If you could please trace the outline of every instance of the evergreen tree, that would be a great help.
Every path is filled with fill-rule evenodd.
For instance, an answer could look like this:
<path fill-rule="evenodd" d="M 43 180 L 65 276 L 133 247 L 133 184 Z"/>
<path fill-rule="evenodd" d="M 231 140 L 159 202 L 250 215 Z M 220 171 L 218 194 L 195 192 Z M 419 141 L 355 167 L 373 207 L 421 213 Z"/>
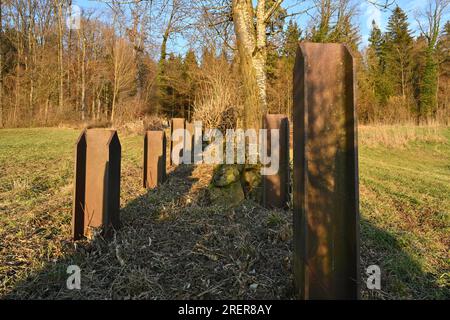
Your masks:
<path fill-rule="evenodd" d="M 369 47 L 367 51 L 368 78 L 373 88 L 373 92 L 379 104 L 385 105 L 393 94 L 392 85 L 390 81 L 390 75 L 387 71 L 386 66 L 385 47 L 386 43 L 386 39 L 377 25 L 373 20 L 371 34 L 369 40 Z"/>
<path fill-rule="evenodd" d="M 308 37 L 312 42 L 323 43 L 329 42 L 336 43 L 345 43 L 351 48 L 353 52 L 357 52 L 358 48 L 358 43 L 360 39 L 358 28 L 353 24 L 352 20 L 355 15 L 354 9 L 347 1 L 333 0 L 320 0 L 320 5 L 318 5 L 317 19 L 311 29 Z"/>
<path fill-rule="evenodd" d="M 185 113 L 183 99 L 183 88 L 184 84 L 183 75 L 183 60 L 181 56 L 170 53 L 165 63 L 165 67 L 164 72 L 163 81 L 165 85 L 161 88 L 162 94 L 161 98 L 162 106 L 163 111 L 173 117 L 179 116 L 184 117 Z"/>
<path fill-rule="evenodd" d="M 438 47 L 439 71 L 439 76 L 438 83 L 439 81 L 438 96 L 438 106 L 440 107 L 441 113 L 440 115 L 441 119 L 446 118 L 450 121 L 450 60 L 450 20 L 444 25 L 444 31 L 441 36 L 439 40 Z"/>
<path fill-rule="evenodd" d="M 289 23 L 285 33 L 283 46 L 282 51 L 283 56 L 288 58 L 293 63 L 295 59 L 301 34 L 302 33 L 297 23 L 291 20 Z"/>
<path fill-rule="evenodd" d="M 408 18 L 405 12 L 401 8 L 397 6 L 389 19 L 387 28 L 385 46 L 384 44 L 387 71 L 391 77 L 391 81 L 394 87 L 395 94 L 401 96 L 406 100 L 407 93 L 411 91 L 412 65 L 412 50 L 413 40 L 409 27 Z"/>
<path fill-rule="evenodd" d="M 185 100 L 184 104 L 186 105 L 188 121 L 191 119 L 191 115 L 192 107 L 195 97 L 197 89 L 197 85 L 196 81 L 198 70 L 198 64 L 196 56 L 194 50 L 189 50 L 187 53 L 183 63 L 183 78 L 185 82 Z"/>
<path fill-rule="evenodd" d="M 375 21 L 372 21 L 372 30 L 369 39 L 370 49 L 371 47 L 374 51 L 375 55 L 380 58 L 381 58 L 383 49 L 384 41 L 382 33 L 380 29 L 377 25 Z"/>
<path fill-rule="evenodd" d="M 354 53 L 358 52 L 358 47 L 360 40 L 359 31 L 357 27 L 353 25 L 352 20 L 351 22 L 352 16 L 348 15 L 341 18 L 339 22 L 335 25 L 330 35 L 329 40 L 330 42 L 345 43 Z"/>
<path fill-rule="evenodd" d="M 267 26 L 267 45 L 266 70 L 266 75 L 269 82 L 275 77 L 276 70 L 277 64 L 280 58 L 283 39 L 283 32 L 285 24 L 285 16 L 287 15 L 287 11 L 280 5 L 275 12 L 270 22 Z M 266 0 L 266 10 L 268 10 L 274 6 L 277 0 Z"/>
<path fill-rule="evenodd" d="M 420 98 L 420 114 L 422 118 L 427 119 L 431 117 L 437 104 L 438 67 L 438 64 L 436 60 L 434 50 L 427 48 L 426 53 L 425 67 L 421 83 Z"/>

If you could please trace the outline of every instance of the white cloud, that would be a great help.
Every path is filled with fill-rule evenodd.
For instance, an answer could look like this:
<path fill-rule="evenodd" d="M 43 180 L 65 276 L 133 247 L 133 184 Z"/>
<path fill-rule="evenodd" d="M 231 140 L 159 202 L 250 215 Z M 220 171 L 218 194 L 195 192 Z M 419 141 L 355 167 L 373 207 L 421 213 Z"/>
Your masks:
<path fill-rule="evenodd" d="M 367 30 L 371 30 L 373 21 L 374 21 L 379 28 L 383 29 L 385 26 L 385 20 L 383 14 L 379 8 L 372 4 L 367 3 L 363 3 L 362 5 L 361 3 L 361 10 L 363 13 L 363 17 Z"/>

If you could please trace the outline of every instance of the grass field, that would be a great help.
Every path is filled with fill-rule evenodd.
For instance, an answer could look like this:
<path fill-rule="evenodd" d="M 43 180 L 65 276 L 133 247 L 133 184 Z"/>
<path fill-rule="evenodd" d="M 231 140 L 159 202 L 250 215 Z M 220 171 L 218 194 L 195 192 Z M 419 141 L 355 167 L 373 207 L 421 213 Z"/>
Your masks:
<path fill-rule="evenodd" d="M 91 298 L 156 299 L 183 298 L 288 299 L 293 297 L 290 259 L 292 243 L 291 216 L 289 212 L 264 210 L 252 202 L 246 202 L 237 209 L 226 211 L 209 203 L 205 192 L 211 175 L 211 168 L 180 168 L 171 172 L 168 183 L 159 190 L 146 193 L 141 187 L 141 136 L 120 134 L 122 146 L 122 191 L 121 198 L 123 227 L 110 242 L 100 238 L 75 244 L 70 241 L 74 144 L 80 131 L 68 129 L 16 129 L 0 131 L 0 298 Z M 361 127 L 360 133 L 361 253 L 362 278 L 366 267 L 376 264 L 382 268 L 382 291 L 363 290 L 362 297 L 372 299 L 441 299 L 450 298 L 450 128 L 378 127 Z M 65 287 L 67 265 L 76 264 L 82 268 L 82 291 L 68 291 Z"/>

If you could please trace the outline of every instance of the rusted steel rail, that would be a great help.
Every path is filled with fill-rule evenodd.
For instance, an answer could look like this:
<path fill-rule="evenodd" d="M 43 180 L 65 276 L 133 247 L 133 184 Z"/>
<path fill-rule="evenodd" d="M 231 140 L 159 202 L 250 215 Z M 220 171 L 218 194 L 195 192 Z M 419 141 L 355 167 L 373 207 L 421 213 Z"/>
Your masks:
<path fill-rule="evenodd" d="M 78 140 L 76 145 L 75 166 L 75 181 L 72 226 L 73 239 L 77 240 L 90 235 L 93 228 L 98 228 L 102 229 L 104 235 L 109 235 L 112 228 L 119 228 L 120 220 L 119 216 L 120 204 L 120 179 L 121 157 L 121 147 L 117 132 L 113 130 L 96 129 L 84 130 Z"/>
<path fill-rule="evenodd" d="M 165 182 L 166 178 L 166 136 L 164 130 L 158 131 L 147 131 L 145 135 L 144 142 L 144 170 L 143 174 L 144 178 L 143 180 L 144 188 L 151 189 L 155 188 Z"/>
<path fill-rule="evenodd" d="M 289 171 L 290 166 L 289 159 L 289 137 L 290 139 L 289 121 L 286 115 L 276 114 L 278 115 L 266 115 L 264 118 L 264 128 L 268 130 L 267 137 L 267 142 L 266 146 L 267 150 L 267 155 L 272 158 L 272 161 L 279 161 L 279 169 L 276 174 L 263 176 L 263 205 L 268 208 L 286 208 L 289 201 L 289 185 L 290 175 Z M 275 147 L 271 143 L 271 130 L 274 129 L 279 130 L 279 138 Z M 274 152 L 278 153 L 277 160 L 274 159 Z"/>
<path fill-rule="evenodd" d="M 294 74 L 294 247 L 294 269 L 296 285 L 300 297 L 306 299 L 357 299 L 359 295 L 359 209 L 357 129 L 355 108 L 356 102 L 356 82 L 354 60 L 347 47 L 339 44 L 323 44 L 301 43 L 298 50 Z"/>

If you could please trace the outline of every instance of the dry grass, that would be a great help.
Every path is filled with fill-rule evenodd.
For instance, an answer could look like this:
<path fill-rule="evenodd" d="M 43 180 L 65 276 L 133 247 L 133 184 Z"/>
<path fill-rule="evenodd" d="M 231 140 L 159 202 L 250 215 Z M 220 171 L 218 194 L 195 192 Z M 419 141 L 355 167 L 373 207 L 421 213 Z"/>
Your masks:
<path fill-rule="evenodd" d="M 213 169 L 207 166 L 181 166 L 171 171 L 167 183 L 158 190 L 147 192 L 141 188 L 142 138 L 133 134 L 120 134 L 123 152 L 121 205 L 122 228 L 109 240 L 98 238 L 73 244 L 70 239 L 73 162 L 73 145 L 80 131 L 63 129 L 26 129 L 22 130 L 0 130 L 0 276 L 0 297 L 20 299 L 227 299 L 289 299 L 294 297 L 292 285 L 292 228 L 290 211 L 267 211 L 249 200 L 233 210 L 211 204 L 208 188 Z M 378 128 L 362 127 L 361 132 L 360 171 L 361 179 L 361 263 L 363 280 L 365 266 L 378 263 L 383 269 L 382 292 L 362 291 L 365 298 L 387 299 L 394 298 L 450 298 L 448 251 L 450 242 L 448 234 L 450 181 L 450 133 L 448 129 L 419 128 L 416 133 L 400 133 L 406 129 L 389 127 Z M 66 268 L 73 263 L 82 268 L 82 291 L 66 290 Z M 394 131 L 401 143 L 385 142 Z M 440 138 L 422 137 L 420 132 L 431 132 Z"/>
<path fill-rule="evenodd" d="M 446 141 L 444 134 L 443 136 L 444 127 L 437 125 L 430 126 L 398 125 L 375 125 L 371 126 L 360 126 L 359 131 L 359 141 L 361 145 L 373 147 L 406 148 L 410 144 L 415 142 L 434 143 L 441 143 Z"/>
<path fill-rule="evenodd" d="M 14 139 L 9 135 L 10 156 L 17 154 L 14 162 L 1 158 L 1 168 L 5 169 L 31 156 L 33 160 L 20 168 L 0 182 L 5 187 L 0 194 L 0 297 L 19 299 L 204 299 L 288 299 L 292 297 L 291 260 L 291 217 L 289 213 L 268 211 L 249 201 L 232 211 L 210 203 L 208 187 L 214 168 L 207 166 L 193 167 L 181 166 L 169 172 L 169 180 L 160 189 L 148 192 L 141 188 L 141 137 L 120 135 L 123 149 L 121 209 L 122 228 L 109 240 L 98 238 L 73 244 L 70 239 L 72 171 L 57 185 L 50 181 L 60 174 L 48 165 L 49 158 L 58 163 L 66 161 L 72 167 L 72 147 L 78 133 L 63 131 L 66 135 L 62 142 L 55 139 L 57 130 L 43 129 L 41 133 L 29 135 L 27 130 L 17 131 Z M 82 291 L 70 291 L 66 289 L 66 268 L 74 263 L 82 268 Z M 17 152 L 21 140 L 28 146 L 47 140 L 49 157 L 40 158 L 38 149 L 35 153 Z M 31 190 L 36 189 L 37 181 L 47 181 L 48 187 L 31 194 Z M 37 167 L 30 181 L 16 178 Z M 8 188 L 9 179 L 15 177 L 17 182 Z M 72 140 L 68 146 L 63 145 Z"/>

